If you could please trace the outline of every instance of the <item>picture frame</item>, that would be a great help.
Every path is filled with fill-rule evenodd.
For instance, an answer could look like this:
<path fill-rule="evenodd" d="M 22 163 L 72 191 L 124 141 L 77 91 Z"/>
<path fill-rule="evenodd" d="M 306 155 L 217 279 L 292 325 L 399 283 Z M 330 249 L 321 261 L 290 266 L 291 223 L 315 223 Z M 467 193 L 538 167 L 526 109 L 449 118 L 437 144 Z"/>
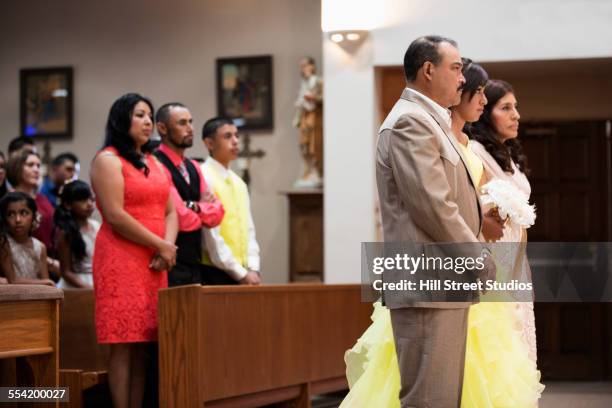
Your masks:
<path fill-rule="evenodd" d="M 244 57 L 222 58 L 216 59 L 217 115 L 235 119 L 240 129 L 247 130 L 268 130 L 273 129 L 273 61 L 271 55 Z"/>
<path fill-rule="evenodd" d="M 53 67 L 51 68 L 29 68 L 20 70 L 20 135 L 37 138 L 61 138 L 68 139 L 72 138 L 73 128 L 73 67 Z"/>

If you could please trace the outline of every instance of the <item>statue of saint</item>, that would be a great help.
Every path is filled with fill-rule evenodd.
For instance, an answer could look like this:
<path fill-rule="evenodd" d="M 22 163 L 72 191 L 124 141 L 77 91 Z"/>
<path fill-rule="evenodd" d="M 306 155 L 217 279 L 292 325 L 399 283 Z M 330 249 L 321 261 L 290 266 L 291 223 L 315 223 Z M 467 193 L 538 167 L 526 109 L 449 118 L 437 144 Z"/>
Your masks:
<path fill-rule="evenodd" d="M 305 57 L 300 60 L 301 83 L 297 99 L 295 103 L 296 112 L 293 124 L 299 129 L 299 145 L 304 164 L 304 170 L 301 177 L 295 183 L 295 187 L 318 187 L 322 186 L 323 160 L 322 107 L 323 86 L 322 79 L 316 75 L 316 69 L 315 60 L 311 57 Z"/>

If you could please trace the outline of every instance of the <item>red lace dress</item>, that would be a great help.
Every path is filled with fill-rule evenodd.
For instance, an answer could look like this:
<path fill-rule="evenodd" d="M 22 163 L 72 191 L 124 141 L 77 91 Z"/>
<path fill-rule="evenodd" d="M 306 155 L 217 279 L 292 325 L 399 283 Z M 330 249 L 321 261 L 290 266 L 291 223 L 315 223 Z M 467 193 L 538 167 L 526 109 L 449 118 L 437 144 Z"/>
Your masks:
<path fill-rule="evenodd" d="M 103 221 L 96 239 L 93 260 L 93 270 L 95 297 L 95 314 L 96 330 L 99 343 L 118 343 L 155 341 L 157 337 L 157 302 L 159 289 L 167 287 L 167 273 L 153 271 L 148 266 L 156 250 L 135 243 L 115 232 L 102 216 Z M 170 189 L 166 176 L 151 156 L 147 154 L 148 177 L 125 160 L 117 155 L 121 161 L 124 180 L 124 209 L 133 217 L 151 231 L 163 238 L 165 231 L 165 211 Z M 116 153 L 114 149 L 108 148 L 104 150 Z"/>

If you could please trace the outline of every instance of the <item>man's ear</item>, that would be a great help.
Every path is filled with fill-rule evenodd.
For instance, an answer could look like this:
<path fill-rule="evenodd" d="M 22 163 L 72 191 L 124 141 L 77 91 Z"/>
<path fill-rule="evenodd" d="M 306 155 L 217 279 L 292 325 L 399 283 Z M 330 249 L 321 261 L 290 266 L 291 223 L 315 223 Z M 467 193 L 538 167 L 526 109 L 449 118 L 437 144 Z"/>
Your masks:
<path fill-rule="evenodd" d="M 164 136 L 167 135 L 167 128 L 165 123 L 161 122 L 157 122 L 156 125 L 158 133 L 160 136 Z"/>
<path fill-rule="evenodd" d="M 423 73 L 424 77 L 428 80 L 431 80 L 433 75 L 433 71 L 435 70 L 435 67 L 433 63 L 429 61 L 426 61 L 423 65 Z"/>
<path fill-rule="evenodd" d="M 214 142 L 212 138 L 210 137 L 208 137 L 203 139 L 203 142 L 205 146 L 208 150 L 210 152 L 212 152 L 214 146 Z"/>

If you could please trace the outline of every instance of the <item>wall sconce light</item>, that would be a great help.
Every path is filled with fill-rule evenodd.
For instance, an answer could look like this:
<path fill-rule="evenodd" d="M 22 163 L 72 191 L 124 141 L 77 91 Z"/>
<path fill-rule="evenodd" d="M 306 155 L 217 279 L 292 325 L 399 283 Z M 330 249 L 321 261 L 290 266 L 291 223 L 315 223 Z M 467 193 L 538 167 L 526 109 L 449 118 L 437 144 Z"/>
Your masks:
<path fill-rule="evenodd" d="M 365 40 L 369 34 L 369 31 L 365 30 L 342 30 L 340 31 L 332 31 L 328 33 L 329 39 L 348 51 L 352 51 L 358 48 Z"/>

